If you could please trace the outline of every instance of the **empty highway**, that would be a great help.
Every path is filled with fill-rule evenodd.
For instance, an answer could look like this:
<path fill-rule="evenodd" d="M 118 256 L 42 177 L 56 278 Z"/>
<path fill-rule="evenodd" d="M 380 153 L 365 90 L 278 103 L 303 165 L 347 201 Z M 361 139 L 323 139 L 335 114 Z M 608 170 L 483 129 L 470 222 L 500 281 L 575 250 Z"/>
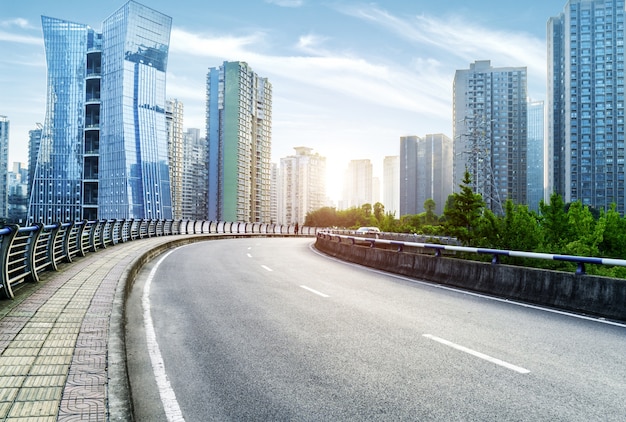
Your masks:
<path fill-rule="evenodd" d="M 127 358 L 136 417 L 140 421 L 177 420 L 202 421 L 623 421 L 626 416 L 626 330 L 624 326 L 520 305 L 385 274 L 337 261 L 315 252 L 312 238 L 250 238 L 201 242 L 176 249 L 148 263 L 137 280 L 127 303 Z"/>

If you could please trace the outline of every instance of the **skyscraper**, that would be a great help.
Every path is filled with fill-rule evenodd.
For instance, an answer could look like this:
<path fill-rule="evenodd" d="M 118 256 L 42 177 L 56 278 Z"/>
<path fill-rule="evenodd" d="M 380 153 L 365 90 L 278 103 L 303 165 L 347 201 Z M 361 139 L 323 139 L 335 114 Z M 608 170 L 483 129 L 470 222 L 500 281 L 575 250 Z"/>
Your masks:
<path fill-rule="evenodd" d="M 454 161 L 454 185 L 455 191 L 462 182 L 466 169 L 471 174 L 474 191 L 481 194 L 487 205 L 493 212 L 502 213 L 504 201 L 509 199 L 518 204 L 527 204 L 526 150 L 527 134 L 527 71 L 525 67 L 515 67 L 493 68 L 489 60 L 470 63 L 470 68 L 456 71 L 454 80 L 453 97 Z"/>
<path fill-rule="evenodd" d="M 7 116 L 0 116 L 0 218 L 8 218 L 8 157 L 9 135 L 9 128 L 10 122 Z"/>
<path fill-rule="evenodd" d="M 295 147 L 296 155 L 281 158 L 280 165 L 279 223 L 286 224 L 304 223 L 307 213 L 320 209 L 326 205 L 326 158 L 317 154 L 313 154 L 311 148 L 303 147 Z"/>
<path fill-rule="evenodd" d="M 343 203 L 345 208 L 360 207 L 365 204 L 369 204 L 373 206 L 373 165 L 369 159 L 350 160 L 344 181 Z"/>
<path fill-rule="evenodd" d="M 399 201 L 400 183 L 400 160 L 399 156 L 386 156 L 383 161 L 383 184 L 382 201 L 385 208 L 385 212 L 393 214 L 397 219 L 400 209 Z"/>
<path fill-rule="evenodd" d="M 42 21 L 48 73 L 48 95 L 46 112 L 29 206 L 29 220 L 37 222 L 73 221 L 83 219 L 172 218 L 167 149 L 167 135 L 165 119 L 165 82 L 171 18 L 133 1 L 129 1 L 104 21 L 101 35 L 86 25 L 43 16 Z"/>
<path fill-rule="evenodd" d="M 529 209 L 537 211 L 539 202 L 544 198 L 544 155 L 545 151 L 544 142 L 545 138 L 544 111 L 544 101 L 530 101 L 528 104 L 528 128 L 527 151 L 527 196 Z"/>
<path fill-rule="evenodd" d="M 206 138 L 200 136 L 200 129 L 194 128 L 189 128 L 184 133 L 182 167 L 182 218 L 192 220 L 202 220 L 207 218 L 207 151 Z"/>
<path fill-rule="evenodd" d="M 400 137 L 400 215 L 417 214 L 424 212 L 424 203 L 431 198 L 436 204 L 435 213 L 442 214 L 447 198 L 453 191 L 453 183 L 452 172 L 453 158 L 452 154 L 453 150 L 452 139 L 442 134 L 429 134 L 422 138 L 415 136 Z"/>
<path fill-rule="evenodd" d="M 617 203 L 617 210 L 623 215 L 626 209 L 624 162 L 626 158 L 624 143 L 624 0 L 569 0 L 560 16 L 549 18 L 547 35 L 548 47 L 548 167 L 548 189 L 546 196 L 555 192 L 561 195 L 565 202 L 581 201 L 585 205 L 608 209 L 612 203 Z"/>
<path fill-rule="evenodd" d="M 272 86 L 268 80 L 258 76 L 245 62 L 224 62 L 222 66 L 210 69 L 207 78 L 207 124 L 209 173 L 208 178 L 208 219 L 214 220 L 270 223 L 271 219 L 270 199 L 271 195 L 271 148 Z"/>
<path fill-rule="evenodd" d="M 171 190 L 172 206 L 172 217 L 177 220 L 182 218 L 183 196 L 183 180 L 184 162 L 183 164 L 184 148 L 183 120 L 184 108 L 183 103 L 175 99 L 167 100 L 166 123 L 167 121 L 169 174 Z"/>

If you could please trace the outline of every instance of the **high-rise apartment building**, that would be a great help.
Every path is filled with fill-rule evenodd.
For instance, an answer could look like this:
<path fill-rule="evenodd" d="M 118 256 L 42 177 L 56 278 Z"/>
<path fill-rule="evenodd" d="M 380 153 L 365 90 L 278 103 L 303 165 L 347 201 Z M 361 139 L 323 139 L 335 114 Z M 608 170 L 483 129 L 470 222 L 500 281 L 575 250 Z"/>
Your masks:
<path fill-rule="evenodd" d="M 539 202 L 544 199 L 544 160 L 545 148 L 544 144 L 545 136 L 545 120 L 544 115 L 545 109 L 543 101 L 529 101 L 528 105 L 527 148 L 527 202 L 530 210 L 538 211 Z"/>
<path fill-rule="evenodd" d="M 369 204 L 373 206 L 373 165 L 369 159 L 361 159 L 357 160 L 351 160 L 348 165 L 344 180 L 343 204 L 345 208 L 360 207 L 365 204 Z"/>
<path fill-rule="evenodd" d="M 399 203 L 400 191 L 400 156 L 386 156 L 383 161 L 383 178 L 382 201 L 386 213 L 390 213 L 396 216 L 396 218 L 399 217 L 400 207 Z"/>
<path fill-rule="evenodd" d="M 184 133 L 182 167 L 182 219 L 195 220 L 203 220 L 207 218 L 207 151 L 206 138 L 200 135 L 200 129 L 194 128 L 189 128 Z"/>
<path fill-rule="evenodd" d="M 625 181 L 624 163 L 626 156 L 624 145 L 624 26 L 625 8 L 623 0 L 569 0 L 560 15 L 549 19 L 547 35 L 548 49 L 548 97 L 547 101 L 548 141 L 548 187 L 546 197 L 555 192 L 561 195 L 565 202 L 581 201 L 585 205 L 607 209 L 615 202 L 622 216 L 626 210 Z"/>
<path fill-rule="evenodd" d="M 224 62 L 222 66 L 210 69 L 207 78 L 207 99 L 208 175 L 208 219 L 213 220 L 271 223 L 270 199 L 271 195 L 271 132 L 272 110 L 272 86 L 268 79 L 260 77 L 244 62 Z"/>
<path fill-rule="evenodd" d="M 0 218 L 8 218 L 8 152 L 9 142 L 9 130 L 10 122 L 7 116 L 0 116 Z"/>
<path fill-rule="evenodd" d="M 317 210 L 325 206 L 326 202 L 326 158 L 316 153 L 310 148 L 304 147 L 295 147 L 296 155 L 280 158 L 280 170 L 279 183 L 280 187 L 279 204 L 279 223 L 286 224 L 304 223 L 307 213 Z"/>
<path fill-rule="evenodd" d="M 429 134 L 422 138 L 417 136 L 406 136 L 400 138 L 400 215 L 417 214 L 424 212 L 424 203 L 430 198 L 436 203 L 435 214 L 442 214 L 448 197 L 453 191 L 453 179 L 452 175 L 453 157 L 453 141 L 444 134 Z"/>
<path fill-rule="evenodd" d="M 178 220 L 182 218 L 183 196 L 183 150 L 184 146 L 183 121 L 184 108 L 183 103 L 175 99 L 169 99 L 167 103 L 166 119 L 168 140 L 168 151 L 169 173 L 172 203 L 172 218 Z"/>
<path fill-rule="evenodd" d="M 72 221 L 84 219 L 118 219 L 131 218 L 164 219 L 172 217 L 167 145 L 165 85 L 171 18 L 136 2 L 130 1 L 104 20 L 102 34 L 85 25 L 44 16 L 42 22 L 48 73 L 47 105 L 30 200 L 29 217 L 31 221 L 47 223 Z"/>
<path fill-rule="evenodd" d="M 481 194 L 488 207 L 497 214 L 502 214 L 504 201 L 511 199 L 518 204 L 527 204 L 526 148 L 527 136 L 527 71 L 525 67 L 513 67 L 493 68 L 489 60 L 472 62 L 469 69 L 457 70 L 455 74 L 453 93 L 454 187 L 456 191 L 462 182 L 466 169 L 471 174 L 474 191 Z"/>

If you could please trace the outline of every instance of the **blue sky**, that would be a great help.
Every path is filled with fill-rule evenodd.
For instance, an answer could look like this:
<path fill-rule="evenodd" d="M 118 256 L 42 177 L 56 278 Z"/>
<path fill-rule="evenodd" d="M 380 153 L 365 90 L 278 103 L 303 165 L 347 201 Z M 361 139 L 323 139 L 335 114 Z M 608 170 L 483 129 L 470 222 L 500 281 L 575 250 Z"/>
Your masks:
<path fill-rule="evenodd" d="M 327 157 L 330 195 L 336 195 L 342 173 L 351 159 L 372 159 L 377 177 L 382 175 L 382 161 L 385 156 L 399 154 L 399 136 L 441 133 L 452 136 L 452 87 L 455 70 L 468 68 L 475 60 L 491 60 L 494 67 L 525 66 L 528 70 L 528 92 L 532 99 L 544 101 L 546 80 L 546 21 L 564 10 L 565 0 L 522 1 L 482 0 L 471 2 L 463 0 L 393 0 L 380 2 L 291 0 L 232 0 L 228 1 L 196 0 L 145 0 L 140 2 L 172 17 L 173 21 L 167 79 L 167 96 L 183 101 L 185 110 L 184 128 L 204 128 L 205 76 L 209 68 L 219 66 L 224 61 L 246 61 L 256 73 L 269 79 L 273 86 L 273 119 L 272 154 L 274 162 L 294 153 L 293 147 L 306 146 Z M 89 2 L 73 0 L 24 0 L 3 3 L 0 14 L 0 115 L 7 115 L 11 123 L 9 161 L 27 161 L 28 132 L 45 119 L 46 67 L 41 26 L 41 15 L 70 20 L 101 29 L 101 22 L 125 2 Z"/>

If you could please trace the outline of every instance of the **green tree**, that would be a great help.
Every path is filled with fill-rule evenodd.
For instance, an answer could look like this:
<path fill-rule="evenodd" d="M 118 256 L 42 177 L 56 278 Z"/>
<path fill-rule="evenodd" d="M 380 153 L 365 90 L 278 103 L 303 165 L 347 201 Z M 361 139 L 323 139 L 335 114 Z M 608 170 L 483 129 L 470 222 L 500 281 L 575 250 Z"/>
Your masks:
<path fill-rule="evenodd" d="M 540 224 L 543 236 L 543 243 L 542 247 L 543 251 L 555 253 L 555 252 L 562 251 L 567 239 L 569 239 L 569 226 L 568 217 L 565 210 L 565 205 L 561 196 L 556 193 L 552 193 L 549 204 L 547 204 L 542 200 L 539 205 L 540 213 Z"/>
<path fill-rule="evenodd" d="M 436 205 L 435 201 L 431 197 L 424 202 L 425 217 L 424 215 L 424 225 L 433 225 L 438 222 L 438 218 L 435 213 Z"/>
<path fill-rule="evenodd" d="M 460 193 L 454 193 L 451 195 L 444 211 L 446 232 L 450 235 L 456 237 L 462 244 L 467 245 L 473 242 L 476 236 L 475 230 L 479 223 L 484 207 L 484 202 L 481 195 L 473 192 L 471 188 L 471 178 L 470 174 L 466 169 L 463 181 L 459 186 L 461 190 Z"/>
<path fill-rule="evenodd" d="M 603 239 L 604 226 L 606 222 L 603 220 L 597 225 L 589 207 L 583 206 L 579 200 L 570 204 L 567 214 L 569 230 L 567 234 L 570 235 L 565 238 L 564 253 L 568 254 L 584 256 L 599 256 L 599 245 Z"/>
<path fill-rule="evenodd" d="M 380 223 L 383 219 L 385 215 L 385 209 L 383 204 L 379 202 L 376 202 L 373 207 L 374 215 L 375 219 Z"/>
<path fill-rule="evenodd" d="M 599 251 L 601 255 L 606 257 L 623 259 L 626 258 L 626 221 L 620 215 L 616 208 L 616 204 L 612 204 L 610 209 L 606 212 L 602 211 L 597 224 L 603 224 L 604 229 L 603 238 L 599 245 Z"/>
<path fill-rule="evenodd" d="M 331 207 L 324 207 L 314 211 L 308 212 L 306 216 L 304 225 L 310 227 L 331 227 L 338 226 L 338 218 L 336 209 Z"/>

